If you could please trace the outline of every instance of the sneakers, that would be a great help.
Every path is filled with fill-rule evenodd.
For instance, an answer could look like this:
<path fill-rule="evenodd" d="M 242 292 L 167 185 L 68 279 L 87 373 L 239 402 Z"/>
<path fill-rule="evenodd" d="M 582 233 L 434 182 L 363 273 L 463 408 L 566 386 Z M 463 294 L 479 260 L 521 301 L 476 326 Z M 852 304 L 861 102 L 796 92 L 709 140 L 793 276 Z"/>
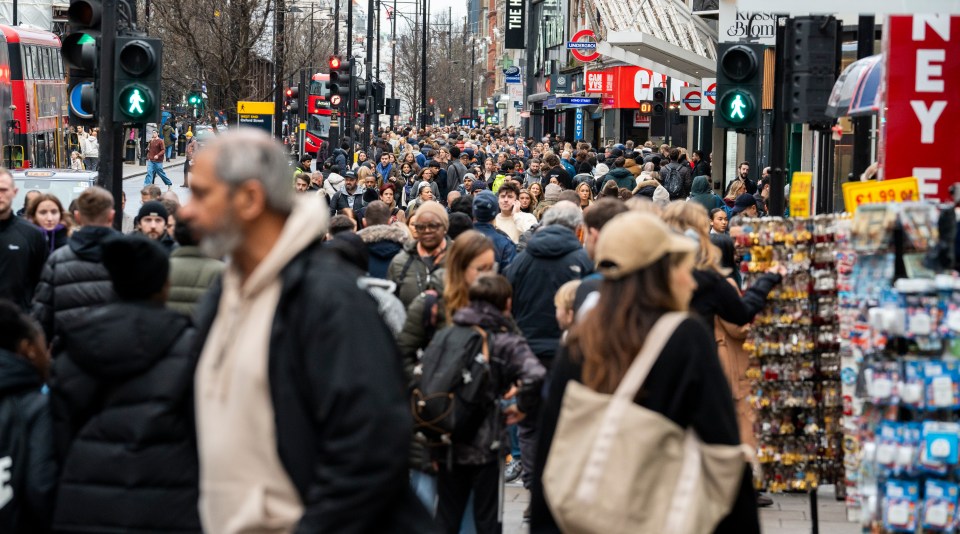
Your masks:
<path fill-rule="evenodd" d="M 764 494 L 757 494 L 757 506 L 763 508 L 761 507 L 766 507 L 773 506 L 774 502 L 771 497 Z"/>
<path fill-rule="evenodd" d="M 508 462 L 505 468 L 505 481 L 508 483 L 512 482 L 516 480 L 521 476 L 522 472 L 522 467 L 521 463 L 519 459 L 515 459 Z"/>

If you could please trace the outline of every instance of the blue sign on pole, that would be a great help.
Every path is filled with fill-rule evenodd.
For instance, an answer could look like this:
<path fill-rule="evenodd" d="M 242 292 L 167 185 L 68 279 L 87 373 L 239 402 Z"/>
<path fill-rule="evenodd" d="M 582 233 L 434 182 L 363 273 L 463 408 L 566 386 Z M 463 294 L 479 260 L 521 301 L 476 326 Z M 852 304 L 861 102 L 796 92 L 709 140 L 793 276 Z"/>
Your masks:
<path fill-rule="evenodd" d="M 557 97 L 553 96 L 551 96 L 547 98 L 544 108 L 549 109 L 555 109 L 558 102 L 558 101 Z"/>
<path fill-rule="evenodd" d="M 574 140 L 578 141 L 583 139 L 584 127 L 584 114 L 582 108 L 577 108 L 575 111 Z"/>

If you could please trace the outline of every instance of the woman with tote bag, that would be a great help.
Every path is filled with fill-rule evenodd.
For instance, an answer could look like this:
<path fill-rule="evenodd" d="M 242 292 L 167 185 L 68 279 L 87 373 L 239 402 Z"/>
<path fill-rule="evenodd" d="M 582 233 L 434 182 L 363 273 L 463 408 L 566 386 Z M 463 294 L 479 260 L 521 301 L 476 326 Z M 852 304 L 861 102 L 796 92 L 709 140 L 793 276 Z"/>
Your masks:
<path fill-rule="evenodd" d="M 719 363 L 714 335 L 701 321 L 685 314 L 696 285 L 692 272 L 698 245 L 695 241 L 670 230 L 659 218 L 649 213 L 627 212 L 612 219 L 602 230 L 594 252 L 599 272 L 604 276 L 598 302 L 570 332 L 555 361 L 541 420 L 532 503 L 531 532 L 598 533 L 606 534 L 660 532 L 673 534 L 722 532 L 751 533 L 760 531 L 750 469 L 741 448 L 731 393 Z"/>

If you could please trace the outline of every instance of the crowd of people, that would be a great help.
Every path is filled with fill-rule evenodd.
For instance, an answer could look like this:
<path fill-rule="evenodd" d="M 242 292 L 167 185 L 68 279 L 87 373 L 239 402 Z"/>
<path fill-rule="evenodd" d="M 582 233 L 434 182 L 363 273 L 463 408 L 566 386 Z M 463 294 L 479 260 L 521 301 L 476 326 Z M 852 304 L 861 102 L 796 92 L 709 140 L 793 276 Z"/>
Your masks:
<path fill-rule="evenodd" d="M 752 180 L 745 161 L 722 197 L 713 190 L 725 181 L 711 172 L 709 155 L 676 147 L 628 142 L 600 148 L 553 139 L 535 142 L 505 130 L 441 129 L 387 131 L 369 150 L 352 156 L 349 141 L 318 163 L 305 155 L 292 170 L 285 150 L 262 132 L 243 129 L 221 135 L 191 158 L 190 201 L 181 206 L 174 193 L 145 184 L 138 215 L 114 230 L 113 196 L 101 187 L 86 188 L 66 210 L 55 196 L 30 194 L 21 213 L 14 213 L 15 184 L 7 171 L 0 175 L 0 532 L 501 532 L 503 484 L 518 479 L 533 494 L 525 514 L 533 533 L 573 530 L 565 498 L 572 493 L 604 495 L 603 487 L 635 474 L 630 466 L 669 465 L 668 458 L 683 457 L 683 444 L 610 450 L 610 439 L 626 439 L 643 429 L 609 427 L 592 440 L 576 411 L 587 394 L 593 407 L 620 395 L 671 431 L 693 433 L 706 456 L 725 449 L 722 475 L 698 518 L 702 532 L 760 532 L 752 469 L 740 445 L 753 443 L 753 417 L 744 399 L 742 333 L 782 277 L 775 270 L 742 291 L 732 238 L 745 216 L 762 216 L 770 184 Z M 632 481 L 635 511 L 589 499 L 577 506 L 591 522 L 661 529 L 664 511 L 697 500 L 666 467 Z M 588 465 L 555 466 L 578 451 L 590 454 Z"/>

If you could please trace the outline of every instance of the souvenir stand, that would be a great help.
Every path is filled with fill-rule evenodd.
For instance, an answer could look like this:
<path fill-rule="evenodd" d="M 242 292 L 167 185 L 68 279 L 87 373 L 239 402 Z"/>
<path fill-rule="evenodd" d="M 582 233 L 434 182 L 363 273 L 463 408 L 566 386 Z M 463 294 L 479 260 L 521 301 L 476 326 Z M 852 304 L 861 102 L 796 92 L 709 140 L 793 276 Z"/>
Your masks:
<path fill-rule="evenodd" d="M 755 383 L 748 401 L 758 410 L 754 429 L 758 439 L 757 457 L 764 471 L 758 487 L 772 493 L 809 491 L 814 534 L 818 531 L 816 489 L 822 484 L 838 483 L 838 490 L 843 487 L 840 374 L 835 258 L 834 252 L 844 217 L 837 215 L 822 215 L 814 217 L 746 219 L 736 242 L 746 289 L 760 275 L 777 266 L 783 266 L 787 271 L 782 283 L 770 294 L 767 306 L 756 317 L 744 347 L 752 355 L 748 375 Z"/>
<path fill-rule="evenodd" d="M 852 220 L 849 246 L 836 251 L 840 288 L 841 360 L 845 414 L 844 441 L 848 506 L 858 515 L 864 532 L 955 532 L 957 528 L 958 479 L 958 435 L 960 431 L 960 336 L 960 281 L 952 272 L 955 219 L 952 207 L 942 211 L 933 204 L 912 203 L 861 206 Z"/>

